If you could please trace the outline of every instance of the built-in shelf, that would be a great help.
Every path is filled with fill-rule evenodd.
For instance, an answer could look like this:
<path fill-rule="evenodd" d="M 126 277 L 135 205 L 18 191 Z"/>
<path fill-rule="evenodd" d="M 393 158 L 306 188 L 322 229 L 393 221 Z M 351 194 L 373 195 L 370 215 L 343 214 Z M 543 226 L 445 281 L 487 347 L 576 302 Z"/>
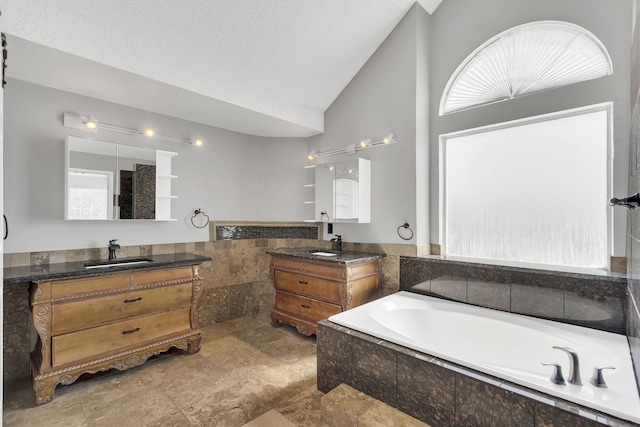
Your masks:
<path fill-rule="evenodd" d="M 315 171 L 312 171 L 312 169 L 315 169 L 316 165 L 306 165 L 304 169 L 310 170 L 306 173 L 307 177 L 307 184 L 304 184 L 304 188 L 309 188 L 314 190 L 313 194 L 308 194 L 308 197 L 312 197 L 314 200 L 308 200 L 304 201 L 305 206 L 307 206 L 305 209 L 305 216 L 312 217 L 314 213 L 315 209 L 312 205 L 315 205 L 315 187 L 316 187 L 315 180 Z M 305 220 L 305 222 L 315 222 L 315 220 Z"/>
<path fill-rule="evenodd" d="M 177 219 L 171 218 L 171 201 L 178 197 L 172 194 L 172 181 L 178 177 L 172 174 L 171 167 L 172 158 L 178 153 L 161 150 L 156 150 L 156 177 L 161 179 L 156 179 L 156 221 L 176 221 Z"/>

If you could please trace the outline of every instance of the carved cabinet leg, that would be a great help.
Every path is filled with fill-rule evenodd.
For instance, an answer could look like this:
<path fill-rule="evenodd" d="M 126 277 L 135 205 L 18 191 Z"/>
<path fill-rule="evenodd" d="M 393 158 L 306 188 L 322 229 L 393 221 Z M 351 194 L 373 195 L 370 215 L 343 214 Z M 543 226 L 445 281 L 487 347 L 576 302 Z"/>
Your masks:
<path fill-rule="evenodd" d="M 186 350 L 189 354 L 194 354 L 200 351 L 201 347 L 200 342 L 201 344 L 201 337 L 202 336 L 198 335 L 191 338 L 188 343 Z"/>
<path fill-rule="evenodd" d="M 44 404 L 49 402 L 53 399 L 54 395 L 55 388 L 59 382 L 57 377 L 50 377 L 50 378 L 34 380 L 33 384 L 33 388 L 35 393 L 35 404 L 37 405 Z"/>
<path fill-rule="evenodd" d="M 272 312 L 270 316 L 271 318 L 271 323 L 272 327 L 277 328 L 278 328 L 284 325 L 284 323 L 278 316 L 278 315 Z"/>

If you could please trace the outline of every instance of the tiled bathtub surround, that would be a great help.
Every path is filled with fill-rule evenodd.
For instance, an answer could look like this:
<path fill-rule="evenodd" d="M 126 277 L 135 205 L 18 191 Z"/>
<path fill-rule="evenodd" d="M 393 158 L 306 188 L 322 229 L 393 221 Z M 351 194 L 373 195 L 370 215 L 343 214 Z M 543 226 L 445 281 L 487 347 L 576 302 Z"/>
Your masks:
<path fill-rule="evenodd" d="M 533 316 L 623 334 L 625 333 L 625 316 L 624 318 L 626 277 L 619 275 L 601 276 L 513 267 L 469 263 L 432 258 L 400 257 L 400 289 L 515 313 Z"/>
<path fill-rule="evenodd" d="M 318 323 L 317 347 L 318 379 L 318 389 L 326 393 L 342 383 L 347 384 L 358 390 L 435 427 L 462 426 L 566 426 L 579 427 L 608 425 L 629 427 L 633 424 L 563 400 L 554 398 L 508 382 L 470 370 L 440 359 L 396 345 L 327 321 Z"/>

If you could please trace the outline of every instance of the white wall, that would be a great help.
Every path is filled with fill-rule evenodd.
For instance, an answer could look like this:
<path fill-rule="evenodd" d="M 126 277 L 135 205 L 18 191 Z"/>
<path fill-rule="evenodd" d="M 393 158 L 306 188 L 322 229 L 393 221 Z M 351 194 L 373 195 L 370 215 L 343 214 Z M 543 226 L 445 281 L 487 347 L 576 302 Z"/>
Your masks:
<path fill-rule="evenodd" d="M 426 115 L 418 128 L 416 116 L 416 111 L 425 112 L 427 105 L 423 101 L 429 94 L 424 92 L 417 94 L 418 57 L 416 53 L 419 34 L 425 38 L 426 32 L 419 33 L 416 27 L 427 25 L 429 20 L 427 13 L 419 6 L 414 6 L 339 96 L 325 113 L 325 134 L 309 138 L 307 149 L 325 151 L 342 148 L 370 137 L 377 142 L 391 131 L 398 139 L 399 144 L 358 151 L 356 156 L 371 160 L 372 191 L 371 224 L 352 224 L 338 223 L 334 225 L 334 233 L 342 235 L 345 241 L 368 243 L 417 243 L 417 234 L 421 233 L 425 241 L 426 224 L 417 223 L 416 173 L 417 129 L 422 139 L 418 145 L 426 145 Z M 404 241 L 397 234 L 397 227 L 408 221 L 416 235 L 411 241 Z M 321 158 L 318 163 L 343 160 L 354 156 L 341 155 Z M 420 69 L 422 78 L 427 72 L 423 65 Z M 423 39 L 421 46 L 427 45 Z M 419 59 L 424 62 L 424 55 Z M 426 149 L 421 155 L 426 156 Z"/>
<path fill-rule="evenodd" d="M 432 41 L 430 62 L 431 88 L 431 210 L 430 214 L 432 243 L 439 242 L 438 196 L 439 186 L 438 149 L 438 135 L 455 131 L 608 101 L 614 101 L 614 141 L 613 196 L 627 196 L 628 147 L 630 123 L 629 100 L 631 28 L 632 1 L 624 0 L 539 0 L 535 1 L 525 0 L 447 0 L 441 4 L 432 17 Z M 493 36 L 514 26 L 537 20 L 563 20 L 582 26 L 597 36 L 606 47 L 612 59 L 614 75 L 504 102 L 438 117 L 438 106 L 447 81 L 458 66 L 473 50 Z M 614 211 L 614 255 L 624 256 L 625 251 L 626 211 L 619 209 Z"/>
<path fill-rule="evenodd" d="M 200 207 L 214 220 L 276 220 L 299 221 L 304 217 L 302 184 L 305 178 L 303 169 L 306 150 L 305 141 L 254 137 L 97 100 L 16 80 L 10 79 L 5 90 L 4 169 L 4 211 L 10 221 L 11 233 L 4 247 L 5 253 L 71 249 L 106 246 L 109 239 L 118 238 L 121 245 L 175 243 L 208 240 L 208 228 L 196 229 L 189 223 L 193 210 Z M 172 215 L 178 222 L 116 221 L 64 221 L 64 139 L 69 135 L 93 138 L 118 143 L 163 149 L 180 153 L 173 160 L 173 172 L 179 177 L 172 183 L 178 199 L 173 201 Z M 83 115 L 90 114 L 102 122 L 128 128 L 153 127 L 157 134 L 181 138 L 200 136 L 206 143 L 203 147 L 189 146 L 103 131 L 94 134 L 62 127 L 63 112 Z"/>

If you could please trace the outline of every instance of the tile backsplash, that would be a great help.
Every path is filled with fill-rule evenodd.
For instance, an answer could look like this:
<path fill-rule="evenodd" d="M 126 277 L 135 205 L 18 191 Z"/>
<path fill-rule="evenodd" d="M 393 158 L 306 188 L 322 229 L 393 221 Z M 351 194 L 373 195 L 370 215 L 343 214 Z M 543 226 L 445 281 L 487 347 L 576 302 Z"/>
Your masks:
<path fill-rule="evenodd" d="M 510 312 L 549 319 L 593 328 L 621 334 L 625 333 L 626 276 L 620 275 L 594 275 L 481 264 L 446 260 L 438 258 L 420 258 L 400 257 L 400 289 Z"/>

